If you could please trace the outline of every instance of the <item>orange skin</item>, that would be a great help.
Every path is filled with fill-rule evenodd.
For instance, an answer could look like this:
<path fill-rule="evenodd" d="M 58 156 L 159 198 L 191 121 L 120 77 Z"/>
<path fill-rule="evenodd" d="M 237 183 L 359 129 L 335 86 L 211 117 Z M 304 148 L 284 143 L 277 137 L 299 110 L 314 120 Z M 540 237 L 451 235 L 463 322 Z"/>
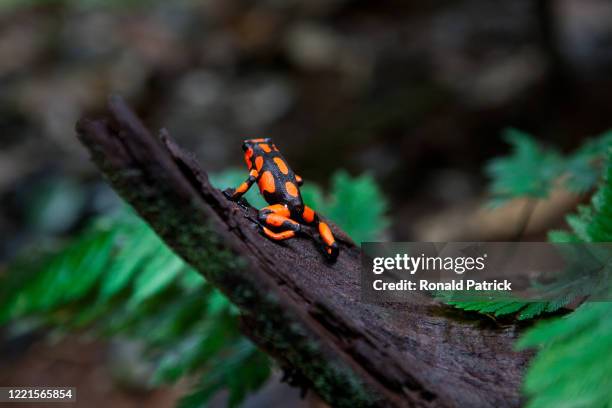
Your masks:
<path fill-rule="evenodd" d="M 249 189 L 256 182 L 261 194 L 269 205 L 259 211 L 258 218 L 263 233 L 272 240 L 283 240 L 291 238 L 302 231 L 302 225 L 311 225 L 317 228 L 325 249 L 326 256 L 333 261 L 337 258 L 339 251 L 338 245 L 328 225 L 320 220 L 316 212 L 303 203 L 299 187 L 303 184 L 302 178 L 294 173 L 280 153 L 273 141 L 269 138 L 245 140 L 242 147 L 245 153 L 244 158 L 249 170 L 249 177 L 235 189 L 228 189 L 223 192 L 231 201 L 238 201 Z"/>

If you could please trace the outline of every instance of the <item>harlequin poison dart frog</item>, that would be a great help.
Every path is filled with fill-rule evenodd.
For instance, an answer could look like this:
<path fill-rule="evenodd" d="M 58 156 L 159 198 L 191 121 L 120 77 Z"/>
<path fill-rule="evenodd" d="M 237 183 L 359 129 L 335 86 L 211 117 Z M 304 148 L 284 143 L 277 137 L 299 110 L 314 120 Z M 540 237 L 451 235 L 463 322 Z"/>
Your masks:
<path fill-rule="evenodd" d="M 266 201 L 270 205 L 259 210 L 258 221 L 263 233 L 271 239 L 279 241 L 291 238 L 298 234 L 306 232 L 302 225 L 315 226 L 323 242 L 326 255 L 330 260 L 335 260 L 339 252 L 339 247 L 328 225 L 320 219 L 314 210 L 304 204 L 299 188 L 303 183 L 303 179 L 294 173 L 285 160 L 270 137 L 257 139 L 244 140 L 242 147 L 245 153 L 244 157 L 250 174 L 247 179 L 235 189 L 229 188 L 224 191 L 224 195 L 232 201 L 238 201 L 256 181 L 261 193 Z"/>

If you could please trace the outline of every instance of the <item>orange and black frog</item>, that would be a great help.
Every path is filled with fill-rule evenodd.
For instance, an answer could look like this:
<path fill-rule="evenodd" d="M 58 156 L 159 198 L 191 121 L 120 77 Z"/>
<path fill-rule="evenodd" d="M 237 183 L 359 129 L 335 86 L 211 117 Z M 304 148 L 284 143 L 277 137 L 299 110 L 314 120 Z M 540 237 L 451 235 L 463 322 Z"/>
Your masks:
<path fill-rule="evenodd" d="M 247 179 L 235 189 L 229 188 L 224 191 L 224 195 L 232 201 L 238 201 L 256 181 L 261 193 L 266 201 L 270 205 L 259 210 L 258 221 L 263 233 L 272 240 L 283 240 L 291 238 L 300 233 L 307 233 L 303 229 L 303 225 L 313 226 L 317 228 L 324 245 L 325 253 L 330 260 L 335 260 L 339 252 L 339 247 L 328 225 L 320 219 L 314 210 L 304 204 L 299 188 L 303 183 L 302 178 L 294 173 L 270 138 L 244 140 L 242 147 L 245 153 L 244 157 L 250 174 Z"/>

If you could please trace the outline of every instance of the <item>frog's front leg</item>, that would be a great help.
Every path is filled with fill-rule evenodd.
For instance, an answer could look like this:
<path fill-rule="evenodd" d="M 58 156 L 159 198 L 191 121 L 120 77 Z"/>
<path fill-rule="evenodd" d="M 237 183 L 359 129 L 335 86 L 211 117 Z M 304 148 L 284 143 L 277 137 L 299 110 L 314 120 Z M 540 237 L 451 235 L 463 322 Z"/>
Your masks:
<path fill-rule="evenodd" d="M 249 177 L 235 189 L 229 188 L 223 191 L 223 194 L 229 199 L 233 201 L 238 201 L 250 188 L 257 179 L 259 175 L 258 174 L 257 170 L 254 169 L 249 172 Z"/>
<path fill-rule="evenodd" d="M 290 216 L 290 211 L 286 206 L 279 204 L 275 204 L 261 209 L 258 214 L 258 220 L 262 228 L 265 235 L 274 240 L 283 240 L 294 237 L 298 233 L 301 231 L 301 225 L 297 222 L 289 218 Z M 275 232 L 269 228 L 272 228 L 280 232 Z"/>

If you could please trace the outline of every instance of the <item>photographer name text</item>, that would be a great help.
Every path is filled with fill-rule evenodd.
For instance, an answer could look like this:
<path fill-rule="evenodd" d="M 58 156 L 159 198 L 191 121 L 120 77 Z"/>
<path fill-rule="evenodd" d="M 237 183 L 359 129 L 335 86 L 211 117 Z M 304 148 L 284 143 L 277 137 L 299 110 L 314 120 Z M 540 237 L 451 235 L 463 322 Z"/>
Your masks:
<path fill-rule="evenodd" d="M 443 282 L 432 282 L 421 278 L 418 282 L 409 280 L 401 280 L 394 282 L 386 282 L 379 279 L 373 281 L 373 289 L 377 291 L 464 291 L 512 291 L 511 282 L 507 280 L 497 281 L 498 280 L 486 281 L 479 281 L 468 279 L 464 280 L 460 279 Z"/>

